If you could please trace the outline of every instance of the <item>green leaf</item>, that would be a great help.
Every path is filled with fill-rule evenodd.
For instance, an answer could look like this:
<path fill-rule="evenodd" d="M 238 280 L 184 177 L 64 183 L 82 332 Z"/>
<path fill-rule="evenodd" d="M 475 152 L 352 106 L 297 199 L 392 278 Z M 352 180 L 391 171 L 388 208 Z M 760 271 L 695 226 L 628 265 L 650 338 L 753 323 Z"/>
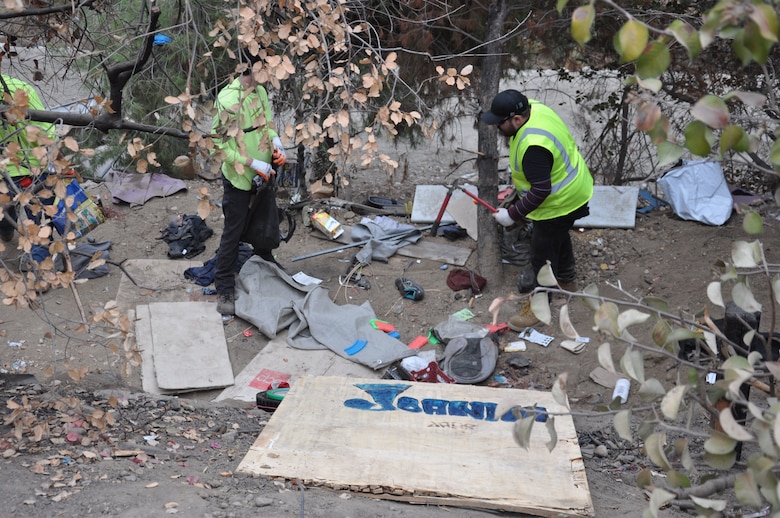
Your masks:
<path fill-rule="evenodd" d="M 616 372 L 613 362 L 611 352 L 611 347 L 609 343 L 605 342 L 599 346 L 597 355 L 599 363 L 603 368 L 612 373 Z"/>
<path fill-rule="evenodd" d="M 541 286 L 550 287 L 558 286 L 558 283 L 552 270 L 551 266 L 548 261 L 540 270 L 537 276 L 537 281 Z"/>
<path fill-rule="evenodd" d="M 641 350 L 635 350 L 627 349 L 620 361 L 621 368 L 626 375 L 637 382 L 642 383 L 645 381 L 644 376 L 644 358 Z"/>
<path fill-rule="evenodd" d="M 557 0 L 557 3 L 556 8 L 559 15 L 562 14 L 563 9 L 565 8 L 568 2 L 568 0 Z"/>
<path fill-rule="evenodd" d="M 674 21 L 670 24 L 668 29 L 672 32 L 677 42 L 686 48 L 690 61 L 694 60 L 701 52 L 702 48 L 698 32 L 689 24 L 678 19 Z"/>
<path fill-rule="evenodd" d="M 548 416 L 547 420 L 545 423 L 545 425 L 550 437 L 550 439 L 546 444 L 548 451 L 552 452 L 557 444 L 558 437 L 555 428 L 555 420 L 554 416 Z"/>
<path fill-rule="evenodd" d="M 551 321 L 551 311 L 549 305 L 549 298 L 547 292 L 536 292 L 531 299 L 531 309 L 535 316 L 541 321 L 549 325 Z"/>
<path fill-rule="evenodd" d="M 653 309 L 664 312 L 670 312 L 670 307 L 668 301 L 659 297 L 650 296 L 646 296 L 641 299 L 642 304 L 646 305 Z"/>
<path fill-rule="evenodd" d="M 752 235 L 761 234 L 764 232 L 763 221 L 760 215 L 756 212 L 750 211 L 745 214 L 743 221 L 743 229 L 747 233 Z"/>
<path fill-rule="evenodd" d="M 528 450 L 530 446 L 530 439 L 531 433 L 535 420 L 535 416 L 528 416 L 530 417 L 520 418 L 514 423 L 512 434 L 515 441 L 518 445 L 526 450 Z"/>
<path fill-rule="evenodd" d="M 666 391 L 662 384 L 655 378 L 650 378 L 640 385 L 638 392 L 639 397 L 645 402 L 650 403 L 662 397 L 666 394 Z"/>
<path fill-rule="evenodd" d="M 705 463 L 713 469 L 726 471 L 732 468 L 736 461 L 736 452 L 734 451 L 724 454 L 716 454 L 705 452 L 704 457 Z"/>
<path fill-rule="evenodd" d="M 617 321 L 619 310 L 616 304 L 610 302 L 606 302 L 601 304 L 594 315 L 594 319 L 596 326 L 596 330 L 602 330 L 617 336 L 618 334 Z"/>
<path fill-rule="evenodd" d="M 679 342 L 680 340 L 691 339 L 703 339 L 704 335 L 702 331 L 697 329 L 675 328 L 668 335 L 666 340 L 671 341 Z"/>
<path fill-rule="evenodd" d="M 642 53 L 647 45 L 649 33 L 647 27 L 642 23 L 634 19 L 629 19 L 621 28 L 618 33 L 619 48 L 615 49 L 621 54 L 620 62 L 625 63 L 637 59 Z"/>
<path fill-rule="evenodd" d="M 755 23 L 759 30 L 761 37 L 769 41 L 774 42 L 778 42 L 778 21 L 777 14 L 773 8 L 769 5 L 761 3 L 754 3 L 751 10 L 748 11 L 750 19 Z"/>
<path fill-rule="evenodd" d="M 667 419 L 672 420 L 676 419 L 679 411 L 680 404 L 687 389 L 687 385 L 677 385 L 668 392 L 663 398 L 661 405 L 661 410 L 663 414 Z"/>
<path fill-rule="evenodd" d="M 665 320 L 658 320 L 655 325 L 652 332 L 653 341 L 657 346 L 662 347 L 670 343 L 668 338 L 672 330 L 670 324 Z"/>
<path fill-rule="evenodd" d="M 573 39 L 581 45 L 585 45 L 591 38 L 591 30 L 595 17 L 595 8 L 591 5 L 579 6 L 573 13 L 572 16 L 571 30 Z"/>
<path fill-rule="evenodd" d="M 757 25 L 751 21 L 746 23 L 744 29 L 742 29 L 743 35 L 743 39 L 745 46 L 749 49 L 752 54 L 753 60 L 762 65 L 766 64 L 768 56 L 774 42 L 766 39 L 761 35 Z"/>
<path fill-rule="evenodd" d="M 724 101 L 726 101 L 735 98 L 739 100 L 748 107 L 759 108 L 765 105 L 767 99 L 765 95 L 757 92 L 747 92 L 735 90 L 723 96 Z"/>
<path fill-rule="evenodd" d="M 743 128 L 732 124 L 730 124 L 721 132 L 720 147 L 721 154 L 725 154 L 727 151 L 732 150 L 740 152 L 746 152 L 749 148 L 749 139 Z"/>
<path fill-rule="evenodd" d="M 747 470 L 737 475 L 734 484 L 734 490 L 738 501 L 744 505 L 757 508 L 764 503 L 751 470 Z"/>
<path fill-rule="evenodd" d="M 735 284 L 732 289 L 732 299 L 737 306 L 743 310 L 750 313 L 762 310 L 762 306 L 755 298 L 749 287 L 745 284 L 740 282 Z"/>
<path fill-rule="evenodd" d="M 714 95 L 705 95 L 695 103 L 690 112 L 694 118 L 702 122 L 711 128 L 720 129 L 726 127 L 729 123 L 730 117 L 728 108 L 723 100 Z"/>
<path fill-rule="evenodd" d="M 683 147 L 668 141 L 664 141 L 657 145 L 658 163 L 658 167 L 663 167 L 677 162 L 682 156 L 685 150 Z"/>
<path fill-rule="evenodd" d="M 721 307 L 725 308 L 725 304 L 722 295 L 721 286 L 721 282 L 715 281 L 708 284 L 707 289 L 707 295 L 709 300 L 714 304 Z"/>
<path fill-rule="evenodd" d="M 684 468 L 689 471 L 693 471 L 695 468 L 692 457 L 691 458 L 688 444 L 688 440 L 684 438 L 678 438 L 674 444 L 674 449 L 676 454 Z"/>
<path fill-rule="evenodd" d="M 596 299 L 588 297 L 584 297 L 580 299 L 590 310 L 595 311 L 599 308 L 599 303 Z M 587 295 L 592 296 L 598 297 L 599 295 L 598 287 L 595 283 L 591 283 L 583 289 L 583 293 Z"/>
<path fill-rule="evenodd" d="M 639 489 L 644 489 L 649 488 L 653 486 L 653 482 L 652 471 L 648 468 L 644 468 L 637 474 L 636 481 L 637 485 Z"/>
<path fill-rule="evenodd" d="M 628 309 L 618 315 L 617 322 L 619 333 L 622 333 L 624 330 L 632 325 L 644 323 L 650 318 L 650 315 L 635 309 Z"/>
<path fill-rule="evenodd" d="M 657 432 L 650 435 L 645 441 L 645 449 L 648 456 L 655 465 L 667 471 L 672 469 L 671 465 L 668 460 L 664 451 L 664 448 L 666 444 L 666 435 L 661 432 Z"/>
<path fill-rule="evenodd" d="M 773 439 L 773 435 L 769 425 L 765 423 L 755 423 L 752 425 L 757 436 L 757 442 L 762 452 L 766 455 L 773 458 L 777 457 L 778 451 L 776 444 Z"/>
<path fill-rule="evenodd" d="M 660 146 L 668 140 L 670 124 L 669 119 L 664 115 L 662 113 L 651 130 L 647 132 L 648 135 L 656 146 Z"/>
<path fill-rule="evenodd" d="M 722 455 L 734 452 L 737 442 L 736 440 L 721 432 L 715 431 L 713 430 L 709 438 L 705 441 L 704 446 L 705 451 L 711 454 L 718 455 Z"/>
<path fill-rule="evenodd" d="M 696 155 L 706 157 L 711 152 L 711 145 L 710 140 L 714 138 L 711 131 L 702 121 L 691 121 L 686 127 L 684 131 L 685 141 L 686 148 Z"/>
<path fill-rule="evenodd" d="M 685 475 L 675 470 L 674 470 L 667 473 L 667 479 L 669 484 L 672 488 L 685 487 L 691 487 L 691 483 L 689 478 Z"/>
<path fill-rule="evenodd" d="M 613 424 L 616 431 L 621 438 L 627 441 L 632 441 L 633 439 L 630 426 L 631 416 L 631 409 L 622 410 L 615 414 L 613 420 Z"/>
<path fill-rule="evenodd" d="M 647 79 L 660 77 L 667 69 L 671 63 L 671 59 L 669 51 L 666 45 L 659 41 L 654 41 L 648 46 L 646 51 L 637 59 L 636 70 L 637 75 L 641 78 Z"/>
<path fill-rule="evenodd" d="M 730 407 L 727 407 L 720 411 L 720 423 L 723 430 L 728 436 L 738 441 L 749 441 L 754 439 L 753 435 L 736 421 Z"/>
<path fill-rule="evenodd" d="M 762 258 L 762 250 L 761 243 L 758 241 L 749 242 L 741 241 L 736 241 L 732 243 L 731 251 L 731 255 L 734 266 L 740 268 L 753 268 L 757 267 Z"/>
<path fill-rule="evenodd" d="M 725 510 L 726 506 L 726 501 L 720 500 L 715 500 L 698 497 L 691 495 L 690 497 L 693 502 L 698 506 L 702 508 L 719 512 Z"/>
<path fill-rule="evenodd" d="M 657 518 L 659 510 L 664 507 L 675 498 L 676 495 L 661 488 L 655 488 L 650 496 L 649 509 L 652 517 Z"/>

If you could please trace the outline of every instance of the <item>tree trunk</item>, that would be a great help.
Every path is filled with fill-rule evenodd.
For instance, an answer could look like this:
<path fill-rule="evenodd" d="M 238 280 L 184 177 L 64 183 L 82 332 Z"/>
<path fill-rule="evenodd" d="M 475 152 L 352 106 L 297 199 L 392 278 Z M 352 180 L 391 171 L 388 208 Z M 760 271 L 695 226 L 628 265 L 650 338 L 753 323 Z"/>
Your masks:
<path fill-rule="evenodd" d="M 487 24 L 486 44 L 484 48 L 486 54 L 482 61 L 482 68 L 480 82 L 480 102 L 483 110 L 488 110 L 493 97 L 497 94 L 502 73 L 502 55 L 503 42 L 501 38 L 507 11 L 507 0 L 498 0 L 491 3 Z M 504 276 L 498 226 L 488 210 L 478 209 L 478 227 L 477 268 L 480 274 L 494 282 L 487 284 L 488 289 L 495 288 L 500 290 L 504 284 Z M 498 182 L 498 135 L 497 128 L 479 123 L 478 130 L 478 149 L 480 154 L 477 160 L 479 196 L 493 206 L 497 206 Z"/>

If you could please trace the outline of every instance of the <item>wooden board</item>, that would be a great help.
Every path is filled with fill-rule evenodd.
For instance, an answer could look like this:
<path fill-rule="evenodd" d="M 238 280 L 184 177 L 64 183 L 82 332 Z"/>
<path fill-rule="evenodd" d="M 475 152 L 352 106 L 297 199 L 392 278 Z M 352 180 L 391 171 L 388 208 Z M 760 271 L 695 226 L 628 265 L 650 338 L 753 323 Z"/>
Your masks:
<path fill-rule="evenodd" d="M 158 386 L 163 390 L 178 391 L 201 390 L 225 387 L 234 383 L 234 378 L 226 343 L 221 316 L 215 310 L 214 303 L 204 302 L 162 302 L 149 304 L 155 372 Z"/>
<path fill-rule="evenodd" d="M 639 187 L 625 186 L 594 186 L 593 196 L 589 203 L 590 214 L 586 217 L 575 221 L 575 227 L 602 228 L 634 228 L 635 224 Z"/>
<path fill-rule="evenodd" d="M 417 502 L 521 512 L 542 516 L 593 516 L 594 512 L 576 432 L 570 415 L 555 416 L 556 446 L 551 453 L 546 446 L 550 436 L 544 424 L 535 422 L 528 451 L 519 447 L 512 438 L 513 423 L 501 419 L 505 414 L 511 416 L 512 405 L 545 407 L 551 413 L 565 413 L 566 409 L 556 403 L 549 392 L 464 385 L 417 383 L 387 380 L 303 376 L 295 383 L 238 467 L 238 472 L 300 480 L 305 484 L 360 491 L 375 497 Z"/>
<path fill-rule="evenodd" d="M 302 375 L 313 376 L 317 375 L 362 378 L 378 377 L 379 373 L 368 367 L 344 358 L 329 349 L 315 350 L 297 349 L 286 343 L 287 330 L 283 330 L 277 337 L 269 341 L 245 368 L 236 376 L 234 385 L 225 389 L 216 397 L 215 401 L 230 399 L 241 401 L 254 402 L 258 392 L 266 389 L 269 382 L 278 381 L 286 381 L 293 386 Z"/>

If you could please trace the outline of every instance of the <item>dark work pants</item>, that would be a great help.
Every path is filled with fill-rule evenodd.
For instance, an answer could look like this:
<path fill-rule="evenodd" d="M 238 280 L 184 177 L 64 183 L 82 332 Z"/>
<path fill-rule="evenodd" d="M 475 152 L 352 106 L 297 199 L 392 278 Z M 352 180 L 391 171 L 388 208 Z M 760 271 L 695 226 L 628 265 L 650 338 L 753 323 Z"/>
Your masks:
<path fill-rule="evenodd" d="M 589 209 L 587 203 L 586 204 L 567 215 L 553 219 L 533 222 L 532 243 L 532 264 L 535 276 L 549 259 L 554 274 L 559 283 L 570 283 L 575 281 L 576 277 L 575 259 L 571 239 L 569 232 L 573 227 L 575 221 L 589 215 Z"/>
<path fill-rule="evenodd" d="M 234 273 L 237 265 L 240 240 L 246 225 L 252 193 L 252 191 L 244 191 L 236 188 L 223 176 L 223 182 L 224 192 L 222 202 L 222 209 L 224 217 L 224 226 L 217 255 L 215 270 L 215 288 L 218 293 L 226 293 L 233 292 L 235 288 L 235 280 Z"/>

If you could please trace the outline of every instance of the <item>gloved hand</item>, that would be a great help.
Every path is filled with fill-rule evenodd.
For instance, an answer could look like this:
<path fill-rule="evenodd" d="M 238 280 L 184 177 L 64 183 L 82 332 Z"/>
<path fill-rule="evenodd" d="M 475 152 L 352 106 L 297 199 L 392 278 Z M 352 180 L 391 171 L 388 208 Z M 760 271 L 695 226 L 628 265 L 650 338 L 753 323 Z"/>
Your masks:
<path fill-rule="evenodd" d="M 268 180 L 273 172 L 271 165 L 265 162 L 253 158 L 250 166 L 264 181 L 268 181 Z"/>
<path fill-rule="evenodd" d="M 505 227 L 508 227 L 516 223 L 516 221 L 512 219 L 508 212 L 507 208 L 499 208 L 493 215 L 494 219 L 501 225 Z"/>
<path fill-rule="evenodd" d="M 272 141 L 274 149 L 272 156 L 272 160 L 274 164 L 280 166 L 286 164 L 286 153 L 280 137 L 275 136 Z"/>

